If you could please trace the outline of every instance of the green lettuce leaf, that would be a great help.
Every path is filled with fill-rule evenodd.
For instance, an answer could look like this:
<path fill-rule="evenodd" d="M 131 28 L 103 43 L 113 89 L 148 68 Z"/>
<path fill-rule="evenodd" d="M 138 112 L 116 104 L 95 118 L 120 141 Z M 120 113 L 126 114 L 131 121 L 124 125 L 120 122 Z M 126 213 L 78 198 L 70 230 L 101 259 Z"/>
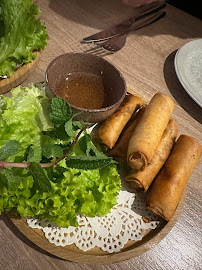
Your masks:
<path fill-rule="evenodd" d="M 62 115 L 58 110 L 58 114 L 52 111 L 52 115 L 57 123 L 52 124 L 49 117 L 49 113 L 50 101 L 43 90 L 33 85 L 26 87 L 18 87 L 12 90 L 12 97 L 0 96 L 0 154 L 8 161 L 22 162 L 28 159 L 31 163 L 30 168 L 26 169 L 20 168 L 6 168 L 0 171 L 0 213 L 5 210 L 17 213 L 26 218 L 45 218 L 52 222 L 64 227 L 73 226 L 78 226 L 76 214 L 82 214 L 89 217 L 106 215 L 116 203 L 119 192 L 121 188 L 121 181 L 117 169 L 116 164 L 112 163 L 112 159 L 106 156 L 95 147 L 91 140 L 90 135 L 84 135 L 71 151 L 70 156 L 70 160 L 79 164 L 79 168 L 71 168 L 67 166 L 65 158 L 55 166 L 43 169 L 39 164 L 41 157 L 44 163 L 52 161 L 57 157 L 61 157 L 64 151 L 68 148 L 69 144 L 73 139 L 70 135 L 74 135 L 74 130 L 77 131 L 79 127 L 79 123 L 75 123 L 72 119 L 67 106 L 67 112 L 63 111 Z M 47 133 L 54 131 L 57 136 L 55 126 L 58 125 L 58 118 L 65 133 L 65 128 L 68 131 L 67 140 L 61 140 L 56 136 L 49 137 Z M 85 170 L 79 169 L 82 162 Z M 45 135 L 43 131 L 47 131 Z"/>
<path fill-rule="evenodd" d="M 8 161 L 14 161 L 16 156 L 24 156 L 28 147 L 33 144 L 33 153 L 31 161 L 39 162 L 41 159 L 41 131 L 50 129 L 52 125 L 48 117 L 48 108 L 50 105 L 50 100 L 46 96 L 44 91 L 32 85 L 28 87 L 22 87 L 20 86 L 12 90 L 12 97 L 0 96 L 0 153 L 7 142 L 14 140 L 20 142 L 20 147 L 18 151 L 6 159 Z"/>
<path fill-rule="evenodd" d="M 0 213 L 5 209 L 8 211 L 13 211 L 20 214 L 22 217 L 29 218 L 34 217 L 39 219 L 42 218 L 46 218 L 50 221 L 56 223 L 60 226 L 66 227 L 70 226 L 77 226 L 76 214 L 82 214 L 89 217 L 98 216 L 104 216 L 109 213 L 111 209 L 116 203 L 119 192 L 121 188 L 121 182 L 115 165 L 110 165 L 101 169 L 86 171 L 75 169 L 67 168 L 64 162 L 61 162 L 57 169 L 51 168 L 47 168 L 47 175 L 51 178 L 50 182 L 51 186 L 51 191 L 48 191 L 46 184 L 42 187 L 47 190 L 43 193 L 39 188 L 35 188 L 34 181 L 28 170 L 24 169 L 17 170 L 18 177 L 13 184 L 10 183 L 11 187 L 17 187 L 14 191 L 13 188 L 8 189 L 3 181 L 1 181 L 1 174 L 0 177 Z M 13 177 L 9 175 L 10 179 Z"/>

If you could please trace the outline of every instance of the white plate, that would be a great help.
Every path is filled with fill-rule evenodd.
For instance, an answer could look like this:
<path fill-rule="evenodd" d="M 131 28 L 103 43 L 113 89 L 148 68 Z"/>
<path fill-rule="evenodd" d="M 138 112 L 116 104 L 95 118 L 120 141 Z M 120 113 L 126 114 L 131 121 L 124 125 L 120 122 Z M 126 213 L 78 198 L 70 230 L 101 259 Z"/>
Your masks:
<path fill-rule="evenodd" d="M 187 43 L 180 48 L 178 50 L 175 56 L 175 62 L 174 60 L 176 75 L 177 73 L 178 78 L 185 90 L 197 104 L 201 107 L 202 107 L 202 39 L 197 39 Z"/>

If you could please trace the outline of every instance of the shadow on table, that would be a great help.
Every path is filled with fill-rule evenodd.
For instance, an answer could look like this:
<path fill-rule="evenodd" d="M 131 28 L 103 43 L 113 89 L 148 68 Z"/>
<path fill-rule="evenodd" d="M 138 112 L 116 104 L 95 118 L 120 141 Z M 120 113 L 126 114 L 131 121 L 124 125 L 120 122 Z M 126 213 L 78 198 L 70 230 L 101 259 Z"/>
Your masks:
<path fill-rule="evenodd" d="M 78 24 L 89 26 L 93 28 L 102 29 L 108 27 L 107 22 L 111 21 L 112 25 L 117 23 L 117 18 L 121 18 L 121 20 L 127 19 L 128 15 L 130 18 L 134 12 L 132 8 L 121 3 L 121 0 L 103 0 L 99 1 L 91 0 L 77 0 L 71 1 L 73 0 L 60 1 L 50 0 L 49 4 L 49 8 L 53 10 L 54 12 L 67 19 L 73 22 L 80 23 Z"/>
<path fill-rule="evenodd" d="M 170 92 L 182 108 L 190 115 L 196 120 L 200 123 L 202 123 L 202 109 L 187 93 L 182 86 L 176 74 L 174 66 L 174 60 L 176 52 L 177 51 L 173 51 L 167 58 L 164 65 L 164 77 L 168 88 Z"/>
<path fill-rule="evenodd" d="M 117 24 L 127 19 L 136 14 L 136 9 L 126 5 L 122 4 L 122 0 L 104 0 L 100 1 L 90 0 L 68 0 L 64 1 L 54 0 L 50 0 L 49 4 L 49 8 L 63 17 L 73 22 L 83 25 L 102 30 L 109 28 L 110 24 L 112 26 Z M 197 31 L 190 31 L 189 26 L 189 22 L 184 20 L 184 13 L 177 13 L 177 18 L 175 18 L 175 9 L 173 14 L 170 15 L 167 7 L 166 6 L 167 16 L 161 20 L 161 22 L 154 23 L 154 27 L 148 29 L 150 30 L 136 31 L 135 34 L 140 35 L 155 36 L 161 34 L 169 35 L 173 35 L 183 39 L 192 38 L 198 37 Z M 179 21 L 181 21 L 186 32 L 183 32 L 179 26 Z M 195 25 L 200 33 L 200 27 L 197 27 L 198 22 L 196 21 Z M 172 24 L 168 23 L 172 20 Z M 143 28 L 147 30 L 147 27 Z M 85 32 L 84 35 L 85 38 Z"/>
<path fill-rule="evenodd" d="M 66 260 L 56 256 L 44 250 L 35 244 L 31 241 L 18 229 L 7 215 L 8 214 L 4 213 L 0 216 L 0 218 L 5 224 L 15 235 L 15 236 L 23 242 L 30 247 L 43 254 L 49 256 L 53 258 L 58 259 L 65 261 L 67 261 Z"/>

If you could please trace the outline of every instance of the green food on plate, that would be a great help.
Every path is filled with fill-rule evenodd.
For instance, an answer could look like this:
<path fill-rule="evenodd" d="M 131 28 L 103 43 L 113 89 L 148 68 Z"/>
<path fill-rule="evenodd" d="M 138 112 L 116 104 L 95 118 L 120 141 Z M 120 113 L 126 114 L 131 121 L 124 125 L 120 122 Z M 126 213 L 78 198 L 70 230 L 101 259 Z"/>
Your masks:
<path fill-rule="evenodd" d="M 0 214 L 4 211 L 11 211 L 26 218 L 46 219 L 59 225 L 64 227 L 73 226 L 77 226 L 76 214 L 81 214 L 88 217 L 101 216 L 105 216 L 117 202 L 117 198 L 121 187 L 121 181 L 117 169 L 117 163 L 103 153 L 94 145 L 88 132 L 85 130 L 67 157 L 65 156 L 70 146 L 83 127 L 80 122 L 74 120 L 74 116 L 67 102 L 60 98 L 54 98 L 51 100 L 46 96 L 43 85 L 36 86 L 31 84 L 27 87 L 18 87 L 12 90 L 12 97 L 0 96 Z"/>
<path fill-rule="evenodd" d="M 25 63 L 31 62 L 36 56 L 33 51 L 38 51 L 45 48 L 47 44 L 48 35 L 46 29 L 45 25 L 42 23 L 40 18 L 41 12 L 38 6 L 31 0 L 1 0 L 0 3 L 0 76 L 11 76 L 14 71 L 20 66 Z"/>

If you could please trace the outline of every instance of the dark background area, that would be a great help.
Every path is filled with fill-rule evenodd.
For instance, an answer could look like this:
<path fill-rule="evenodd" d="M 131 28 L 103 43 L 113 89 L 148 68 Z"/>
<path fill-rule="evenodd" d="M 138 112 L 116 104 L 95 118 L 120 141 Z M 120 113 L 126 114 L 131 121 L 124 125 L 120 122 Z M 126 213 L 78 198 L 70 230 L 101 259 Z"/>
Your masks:
<path fill-rule="evenodd" d="M 201 19 L 202 19 L 202 14 L 201 1 L 199 0 L 168 0 L 167 2 L 172 5 L 187 12 L 188 13 Z"/>

